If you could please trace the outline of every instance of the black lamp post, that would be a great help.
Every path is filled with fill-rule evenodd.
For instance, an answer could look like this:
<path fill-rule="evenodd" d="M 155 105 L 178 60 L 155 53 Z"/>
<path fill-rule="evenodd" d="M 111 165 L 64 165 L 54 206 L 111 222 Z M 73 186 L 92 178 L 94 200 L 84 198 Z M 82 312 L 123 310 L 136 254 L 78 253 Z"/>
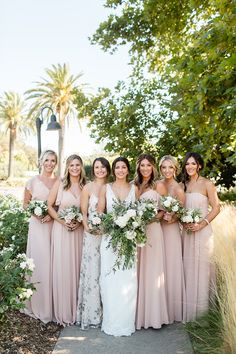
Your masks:
<path fill-rule="evenodd" d="M 43 123 L 43 116 L 42 114 L 45 108 L 49 109 L 52 113 L 51 117 L 50 118 L 50 122 L 49 122 L 46 130 L 57 130 L 61 129 L 61 125 L 56 121 L 56 117 L 54 113 L 52 108 L 48 106 L 46 106 L 41 109 L 40 114 L 41 118 L 39 117 L 36 118 L 37 140 L 38 138 L 38 159 L 40 158 L 41 152 L 41 126 Z"/>

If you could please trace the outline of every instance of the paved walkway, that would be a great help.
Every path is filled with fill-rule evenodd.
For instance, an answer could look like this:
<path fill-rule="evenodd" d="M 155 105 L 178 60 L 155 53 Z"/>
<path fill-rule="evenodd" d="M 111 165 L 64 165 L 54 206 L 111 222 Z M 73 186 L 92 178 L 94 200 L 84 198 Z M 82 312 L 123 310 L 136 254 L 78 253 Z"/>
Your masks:
<path fill-rule="evenodd" d="M 115 337 L 107 335 L 100 331 L 100 329 L 92 329 L 85 331 L 83 331 L 76 326 L 72 326 L 64 328 L 54 349 L 53 354 L 193 354 L 192 347 L 188 336 L 181 323 L 165 326 L 161 329 L 157 330 L 152 329 L 136 331 L 131 337 Z"/>

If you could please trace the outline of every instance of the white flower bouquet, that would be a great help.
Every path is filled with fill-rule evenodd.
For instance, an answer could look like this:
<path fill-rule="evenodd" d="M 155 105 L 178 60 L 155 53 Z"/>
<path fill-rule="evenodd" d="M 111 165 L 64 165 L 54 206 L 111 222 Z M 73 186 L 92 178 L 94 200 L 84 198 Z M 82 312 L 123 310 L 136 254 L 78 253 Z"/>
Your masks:
<path fill-rule="evenodd" d="M 202 214 L 200 209 L 195 208 L 182 208 L 181 214 L 180 217 L 180 221 L 183 223 L 199 223 L 202 218 Z M 189 231 L 188 229 L 187 233 L 191 233 L 190 229 Z"/>
<path fill-rule="evenodd" d="M 68 224 L 68 225 L 74 222 L 78 222 L 81 223 L 83 219 L 82 212 L 81 214 L 80 208 L 79 208 L 76 206 L 72 206 L 63 209 L 58 212 L 58 215 L 60 219 L 64 219 L 66 224 Z"/>
<path fill-rule="evenodd" d="M 169 213 L 175 213 L 177 214 L 182 211 L 180 210 L 183 208 L 179 200 L 169 195 L 167 196 L 161 196 L 160 199 L 160 205 L 164 210 L 165 211 Z"/>
<path fill-rule="evenodd" d="M 92 234 L 96 235 L 100 235 L 102 232 L 101 225 L 102 227 L 102 222 L 103 214 L 101 214 L 95 211 L 93 211 L 89 213 L 88 222 L 89 232 Z"/>
<path fill-rule="evenodd" d="M 145 245 L 147 240 L 145 230 L 147 224 L 154 218 L 157 213 L 157 206 L 152 200 L 141 200 L 134 203 L 118 202 L 114 202 L 113 212 L 104 215 L 102 219 L 102 226 L 104 233 L 108 235 L 108 248 L 112 247 L 117 256 L 117 258 L 113 268 L 114 271 L 121 268 L 126 269 L 132 267 L 136 260 L 137 246 L 141 247 Z"/>
<path fill-rule="evenodd" d="M 48 213 L 47 201 L 35 200 L 31 200 L 29 203 L 28 208 L 27 208 L 29 212 L 33 215 L 35 215 L 41 218 L 45 217 Z"/>

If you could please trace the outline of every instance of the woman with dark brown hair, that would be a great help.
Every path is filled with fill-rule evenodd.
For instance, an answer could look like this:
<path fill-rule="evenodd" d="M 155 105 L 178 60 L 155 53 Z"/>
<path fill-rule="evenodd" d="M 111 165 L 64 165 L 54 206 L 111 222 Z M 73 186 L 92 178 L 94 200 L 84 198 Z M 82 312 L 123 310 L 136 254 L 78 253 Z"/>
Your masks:
<path fill-rule="evenodd" d="M 168 324 L 169 322 L 167 310 L 166 287 L 165 280 L 165 259 L 163 234 L 160 222 L 163 215 L 163 211 L 159 211 L 156 220 L 148 225 L 146 229 L 147 240 L 147 244 L 143 247 L 139 249 L 138 258 L 138 296 L 137 301 L 136 324 L 137 329 L 153 327 L 151 328 L 160 328 L 164 324 Z M 156 163 L 154 158 L 148 154 L 143 154 L 138 157 L 136 168 L 136 177 L 134 182 L 140 199 L 150 199 L 158 204 L 161 195 L 166 195 L 167 193 L 166 187 L 162 181 L 156 181 Z"/>

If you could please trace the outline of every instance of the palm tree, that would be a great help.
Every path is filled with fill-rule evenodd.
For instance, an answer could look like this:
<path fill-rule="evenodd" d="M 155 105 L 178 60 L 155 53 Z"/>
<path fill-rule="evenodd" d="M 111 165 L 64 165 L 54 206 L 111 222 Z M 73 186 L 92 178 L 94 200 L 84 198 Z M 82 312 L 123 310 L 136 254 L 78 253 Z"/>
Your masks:
<path fill-rule="evenodd" d="M 9 155 L 8 174 L 8 178 L 13 177 L 13 166 L 14 146 L 18 131 L 24 133 L 24 134 L 29 132 L 29 128 L 31 123 L 27 120 L 27 117 L 25 113 L 25 107 L 26 105 L 24 101 L 21 96 L 17 93 L 11 91 L 9 92 L 5 92 L 0 98 L 0 122 L 1 126 L 5 131 L 9 131 Z"/>
<path fill-rule="evenodd" d="M 66 118 L 70 115 L 75 116 L 76 112 L 76 107 L 74 103 L 75 97 L 75 91 L 78 90 L 82 92 L 82 85 L 76 84 L 82 75 L 81 73 L 75 76 L 70 74 L 69 66 L 66 64 L 59 64 L 53 65 L 51 69 L 45 69 L 48 79 L 43 78 L 41 82 L 36 82 L 36 87 L 26 92 L 27 99 L 34 99 L 30 110 L 29 115 L 37 115 L 41 108 L 45 106 L 50 106 L 53 110 L 57 112 L 62 129 L 59 130 L 59 142 L 58 146 L 59 164 L 59 171 L 62 175 L 62 161 L 64 153 L 64 146 L 65 126 Z"/>

